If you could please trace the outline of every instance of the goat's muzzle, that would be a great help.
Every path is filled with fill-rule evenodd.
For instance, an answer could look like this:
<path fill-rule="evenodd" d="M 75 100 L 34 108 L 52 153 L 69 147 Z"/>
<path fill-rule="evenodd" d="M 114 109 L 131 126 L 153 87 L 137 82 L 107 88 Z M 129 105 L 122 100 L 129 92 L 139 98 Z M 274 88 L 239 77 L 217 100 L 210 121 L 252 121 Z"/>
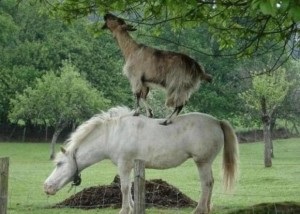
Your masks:
<path fill-rule="evenodd" d="M 103 17 L 105 22 L 101 29 L 107 29 L 108 28 L 107 23 L 106 23 L 108 19 L 114 19 L 118 17 L 116 17 L 110 13 L 108 13 L 103 16 L 105 17 Z"/>

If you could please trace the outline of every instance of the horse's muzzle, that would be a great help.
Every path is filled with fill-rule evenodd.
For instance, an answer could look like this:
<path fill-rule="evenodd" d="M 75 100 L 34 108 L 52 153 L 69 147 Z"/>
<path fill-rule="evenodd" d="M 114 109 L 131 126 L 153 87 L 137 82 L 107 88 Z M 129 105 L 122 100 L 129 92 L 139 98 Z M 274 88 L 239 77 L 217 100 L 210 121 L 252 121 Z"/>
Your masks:
<path fill-rule="evenodd" d="M 44 192 L 48 195 L 55 195 L 57 191 L 55 190 L 57 189 L 52 186 L 45 183 L 44 186 Z"/>

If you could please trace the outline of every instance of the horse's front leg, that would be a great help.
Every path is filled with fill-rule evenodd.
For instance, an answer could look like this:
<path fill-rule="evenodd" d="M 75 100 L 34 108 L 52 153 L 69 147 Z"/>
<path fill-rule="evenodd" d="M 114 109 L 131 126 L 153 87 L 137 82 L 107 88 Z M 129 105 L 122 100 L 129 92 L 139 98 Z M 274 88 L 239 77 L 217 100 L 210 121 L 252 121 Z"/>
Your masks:
<path fill-rule="evenodd" d="M 119 165 L 119 172 L 121 185 L 122 199 L 122 207 L 120 212 L 118 213 L 121 214 L 129 214 L 133 213 L 133 201 L 131 193 L 131 185 L 130 176 L 132 168 L 132 167 L 122 163 L 120 167 Z"/>

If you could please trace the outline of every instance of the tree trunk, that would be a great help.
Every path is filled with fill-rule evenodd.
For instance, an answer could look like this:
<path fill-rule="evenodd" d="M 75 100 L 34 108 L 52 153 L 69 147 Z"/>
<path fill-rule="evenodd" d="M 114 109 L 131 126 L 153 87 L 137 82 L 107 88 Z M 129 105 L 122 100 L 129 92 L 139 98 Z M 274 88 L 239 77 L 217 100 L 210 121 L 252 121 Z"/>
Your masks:
<path fill-rule="evenodd" d="M 45 140 L 47 143 L 48 139 L 48 125 L 46 123 L 45 128 Z"/>
<path fill-rule="evenodd" d="M 271 134 L 271 158 L 275 158 L 274 154 L 274 150 L 272 136 L 272 131 Z"/>
<path fill-rule="evenodd" d="M 276 126 L 275 128 L 276 122 L 276 117 L 274 117 L 274 114 L 270 114 L 270 131 L 271 137 L 270 135 L 271 145 L 271 158 L 272 158 L 276 157 L 274 155 L 274 150 L 272 138 L 272 132 L 273 134 L 275 130 L 276 132 Z"/>
<path fill-rule="evenodd" d="M 58 138 L 60 134 L 65 127 L 65 125 L 61 125 L 63 126 L 59 126 L 56 128 L 52 137 L 50 148 L 50 160 L 53 160 L 55 157 L 55 146 Z"/>
<path fill-rule="evenodd" d="M 271 120 L 270 115 L 267 113 L 266 100 L 264 96 L 261 100 L 262 114 L 263 129 L 264 139 L 264 163 L 265 167 L 271 167 L 272 165 L 272 160 L 271 156 L 272 152 L 272 148 L 271 131 Z"/>
<path fill-rule="evenodd" d="M 264 145 L 265 143 L 264 152 L 264 163 L 265 167 L 271 167 L 272 165 L 272 142 L 271 137 L 270 124 L 268 122 L 264 122 L 264 130 L 263 128 L 264 136 Z"/>
<path fill-rule="evenodd" d="M 25 125 L 23 130 L 22 137 L 22 142 L 25 142 L 26 131 L 26 127 Z"/>
<path fill-rule="evenodd" d="M 300 133 L 295 122 L 293 120 L 292 124 L 293 122 L 293 126 L 291 131 L 293 135 L 293 130 L 295 130 L 295 134 L 298 136 Z"/>

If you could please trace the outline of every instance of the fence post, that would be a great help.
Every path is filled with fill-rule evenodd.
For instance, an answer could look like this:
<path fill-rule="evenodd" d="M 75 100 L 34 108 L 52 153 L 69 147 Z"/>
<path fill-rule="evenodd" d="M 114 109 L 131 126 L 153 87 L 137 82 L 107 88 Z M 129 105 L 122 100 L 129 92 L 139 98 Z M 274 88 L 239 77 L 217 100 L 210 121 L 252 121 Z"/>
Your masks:
<path fill-rule="evenodd" d="M 145 164 L 143 160 L 136 159 L 134 162 L 134 214 L 145 214 Z"/>
<path fill-rule="evenodd" d="M 8 177 L 9 169 L 9 158 L 7 157 L 3 157 L 5 158 L 0 158 L 0 214 L 6 214 L 7 212 L 7 208 L 8 190 Z"/>

